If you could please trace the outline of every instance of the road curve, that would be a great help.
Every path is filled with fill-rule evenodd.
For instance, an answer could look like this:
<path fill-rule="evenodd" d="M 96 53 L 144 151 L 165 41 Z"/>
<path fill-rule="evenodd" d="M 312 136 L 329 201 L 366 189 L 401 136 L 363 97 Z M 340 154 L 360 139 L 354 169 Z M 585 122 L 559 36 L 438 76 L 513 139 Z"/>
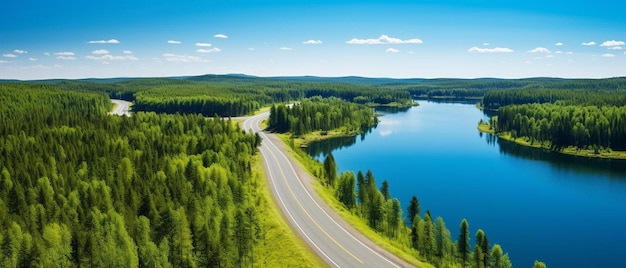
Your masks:
<path fill-rule="evenodd" d="M 247 118 L 243 123 L 243 129 L 258 133 L 263 139 L 260 150 L 266 172 L 272 192 L 285 217 L 292 227 L 330 267 L 411 267 L 412 266 L 376 245 L 353 228 L 342 219 L 319 198 L 311 186 L 314 180 L 292 157 L 285 153 L 284 145 L 275 135 L 263 131 L 259 125 L 262 120 L 268 117 L 270 113 L 266 112 Z"/>
<path fill-rule="evenodd" d="M 130 116 L 129 108 L 131 104 L 132 103 L 127 101 L 116 99 L 111 99 L 111 103 L 112 101 L 115 105 L 115 108 L 109 113 L 113 115 L 126 116 Z"/>

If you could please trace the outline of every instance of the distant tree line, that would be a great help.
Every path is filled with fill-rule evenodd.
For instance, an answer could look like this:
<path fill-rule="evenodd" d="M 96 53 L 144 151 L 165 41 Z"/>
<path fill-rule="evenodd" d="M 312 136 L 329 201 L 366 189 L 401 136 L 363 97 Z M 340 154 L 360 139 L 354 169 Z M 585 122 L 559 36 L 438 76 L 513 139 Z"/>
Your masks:
<path fill-rule="evenodd" d="M 605 105 L 616 106 L 621 106 L 626 105 L 626 90 L 598 90 L 594 91 L 578 89 L 574 90 L 554 89 L 525 89 L 497 90 L 486 93 L 482 101 L 484 109 L 497 109 L 504 106 L 513 105 L 539 103 L 551 103 L 565 105 L 592 105 L 601 106 Z"/>
<path fill-rule="evenodd" d="M 403 106 L 409 106 L 413 104 L 409 92 L 401 89 L 392 89 L 376 87 L 368 84 L 358 84 L 328 80 L 313 81 L 303 80 L 293 80 L 278 78 L 265 78 L 223 75 L 207 75 L 205 76 L 170 78 L 135 78 L 37 81 L 24 83 L 36 85 L 45 85 L 73 91 L 96 92 L 106 93 L 112 98 L 118 98 L 134 102 L 133 111 L 151 111 L 159 113 L 201 114 L 205 116 L 212 116 L 216 114 L 222 117 L 237 116 L 249 114 L 262 106 L 293 101 L 314 96 L 333 97 L 356 103 L 372 105 L 386 105 L 393 104 Z"/>

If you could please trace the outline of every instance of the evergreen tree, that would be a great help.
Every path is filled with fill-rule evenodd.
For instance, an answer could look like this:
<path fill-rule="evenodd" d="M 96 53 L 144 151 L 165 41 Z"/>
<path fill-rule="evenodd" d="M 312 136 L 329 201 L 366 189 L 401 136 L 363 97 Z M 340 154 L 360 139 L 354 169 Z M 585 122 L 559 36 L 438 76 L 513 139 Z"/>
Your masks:
<path fill-rule="evenodd" d="M 381 188 L 380 190 L 383 196 L 385 201 L 390 199 L 391 197 L 390 195 L 389 184 L 387 180 L 384 180 L 382 183 Z"/>
<path fill-rule="evenodd" d="M 432 260 L 435 253 L 436 244 L 434 225 L 430 211 L 427 211 L 425 214 L 424 219 L 418 223 L 418 234 L 419 232 L 418 241 L 418 249 L 422 255 L 426 257 L 427 260 Z"/>
<path fill-rule="evenodd" d="M 534 268 L 546 268 L 546 264 L 540 261 L 536 260 L 535 261 L 533 267 Z"/>
<path fill-rule="evenodd" d="M 466 219 L 463 219 L 460 225 L 460 231 L 457 248 L 460 257 L 462 262 L 462 266 L 465 268 L 471 252 L 470 241 L 470 236 L 469 227 L 468 223 Z"/>
<path fill-rule="evenodd" d="M 445 257 L 450 253 L 451 241 L 451 236 L 450 231 L 446 228 L 445 223 L 442 217 L 437 217 L 435 227 L 435 241 L 436 253 L 437 257 L 441 260 Z"/>
<path fill-rule="evenodd" d="M 507 254 L 503 255 L 503 251 L 500 245 L 498 244 L 494 244 L 493 249 L 492 247 L 490 262 L 490 267 L 497 268 L 511 268 L 512 266 Z"/>
<path fill-rule="evenodd" d="M 338 187 L 336 191 L 337 192 L 338 200 L 344 204 L 348 209 L 353 209 L 356 205 L 356 195 L 355 191 L 356 181 L 354 173 L 350 171 L 342 173 L 339 179 Z"/>
<path fill-rule="evenodd" d="M 369 206 L 369 199 L 365 177 L 361 171 L 360 170 L 357 174 L 358 199 L 360 204 L 361 210 L 361 215 L 363 218 L 367 218 L 367 209 Z"/>
<path fill-rule="evenodd" d="M 420 214 L 420 205 L 418 200 L 416 196 L 414 194 L 411 199 L 410 204 L 408 208 L 408 215 L 409 219 L 411 222 L 412 225 L 414 220 L 415 216 Z"/>
<path fill-rule="evenodd" d="M 327 185 L 329 185 L 334 188 L 337 177 L 337 168 L 335 160 L 331 152 L 326 157 L 323 163 L 324 167 L 324 173 L 326 177 L 327 181 Z"/>
<path fill-rule="evenodd" d="M 420 223 L 422 220 L 420 216 L 419 215 L 415 215 L 413 219 L 410 221 L 412 222 L 411 227 L 411 246 L 416 249 L 418 249 L 419 245 L 420 238 L 419 235 L 419 227 Z"/>

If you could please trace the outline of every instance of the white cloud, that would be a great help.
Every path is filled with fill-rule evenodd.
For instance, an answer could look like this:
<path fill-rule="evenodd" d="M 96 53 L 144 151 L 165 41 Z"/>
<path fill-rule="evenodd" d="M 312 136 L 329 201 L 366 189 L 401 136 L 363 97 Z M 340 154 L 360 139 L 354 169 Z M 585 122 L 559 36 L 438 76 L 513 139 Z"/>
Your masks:
<path fill-rule="evenodd" d="M 608 49 L 613 50 L 621 50 L 624 48 L 621 46 L 611 46 L 613 47 L 609 47 Z"/>
<path fill-rule="evenodd" d="M 167 43 L 170 44 L 180 44 L 183 42 L 172 40 L 168 40 Z"/>
<path fill-rule="evenodd" d="M 547 55 L 546 58 L 554 58 L 554 55 Z"/>
<path fill-rule="evenodd" d="M 117 40 L 115 39 L 111 39 L 109 40 L 102 40 L 90 41 L 87 43 L 92 44 L 117 44 L 121 43 Z"/>
<path fill-rule="evenodd" d="M 255 48 L 248 48 L 248 51 L 255 51 Z"/>
<path fill-rule="evenodd" d="M 46 52 L 43 54 L 46 56 L 50 56 L 50 53 Z"/>
<path fill-rule="evenodd" d="M 376 44 L 419 44 L 423 43 L 423 41 L 419 39 L 412 39 L 404 40 L 387 36 L 388 35 L 381 35 L 379 38 L 375 39 L 359 39 L 355 38 L 345 42 L 348 44 L 369 44 L 367 45 Z"/>
<path fill-rule="evenodd" d="M 28 52 L 24 50 L 15 49 L 13 52 L 19 54 L 27 54 Z"/>
<path fill-rule="evenodd" d="M 10 58 L 15 58 L 18 56 L 14 54 L 10 54 L 10 53 L 8 54 L 3 54 L 3 57 Z"/>
<path fill-rule="evenodd" d="M 54 55 L 59 56 L 73 56 L 75 55 L 74 52 L 57 52 L 55 53 L 54 54 Z"/>
<path fill-rule="evenodd" d="M 477 53 L 510 53 L 514 52 L 512 49 L 508 48 L 503 48 L 499 47 L 493 48 L 485 48 L 473 47 L 469 49 L 468 48 L 468 52 Z"/>
<path fill-rule="evenodd" d="M 487 42 L 483 43 L 483 46 L 490 46 L 491 44 Z"/>
<path fill-rule="evenodd" d="M 217 53 L 221 51 L 221 49 L 214 47 L 216 48 L 206 49 L 200 49 L 196 50 L 196 52 L 203 53 Z"/>
<path fill-rule="evenodd" d="M 166 61 L 175 62 L 189 63 L 196 62 L 208 62 L 199 57 L 186 55 L 180 55 L 168 53 L 165 54 L 163 54 L 163 56 Z"/>
<path fill-rule="evenodd" d="M 581 45 L 586 46 L 594 46 L 597 44 L 593 41 L 589 41 L 591 42 L 585 42 L 581 43 Z"/>
<path fill-rule="evenodd" d="M 31 57 L 28 59 L 31 61 L 36 61 L 39 59 Z"/>
<path fill-rule="evenodd" d="M 603 47 L 607 47 L 622 46 L 626 45 L 623 41 L 609 40 L 604 42 L 599 46 Z"/>
<path fill-rule="evenodd" d="M 217 34 L 213 36 L 216 38 L 226 39 L 229 37 L 223 34 Z"/>
<path fill-rule="evenodd" d="M 602 57 L 608 58 L 612 58 L 616 56 L 613 54 L 606 53 L 608 54 L 603 54 Z"/>
<path fill-rule="evenodd" d="M 65 60 L 75 60 L 77 59 L 73 56 L 67 56 L 59 55 L 61 56 L 57 56 L 56 59 Z"/>
<path fill-rule="evenodd" d="M 559 50 L 560 51 L 555 51 L 555 54 L 563 54 L 563 52 Z"/>
<path fill-rule="evenodd" d="M 98 49 L 100 50 L 96 50 L 92 51 L 92 54 L 98 55 L 109 54 L 109 51 L 108 51 L 104 49 Z"/>
<path fill-rule="evenodd" d="M 537 48 L 530 50 L 527 52 L 534 53 L 551 53 L 551 51 L 546 48 L 542 47 L 537 47 Z"/>
<path fill-rule="evenodd" d="M 209 43 L 196 43 L 195 45 L 199 47 L 210 47 L 213 45 Z"/>
<path fill-rule="evenodd" d="M 126 54 L 132 54 L 133 52 L 128 50 L 124 50 L 123 53 Z"/>
<path fill-rule="evenodd" d="M 280 50 L 289 51 L 294 50 L 292 48 L 288 47 L 281 47 Z"/>
<path fill-rule="evenodd" d="M 563 46 L 563 43 L 562 42 L 558 42 L 553 45 L 557 46 Z"/>
<path fill-rule="evenodd" d="M 129 60 L 131 60 L 136 61 L 140 59 L 133 55 L 127 55 L 125 57 Z"/>
<path fill-rule="evenodd" d="M 0 64 L 9 63 L 9 61 L 0 60 Z"/>
<path fill-rule="evenodd" d="M 570 55 L 575 54 L 571 51 L 565 53 L 568 55 Z"/>
<path fill-rule="evenodd" d="M 320 40 L 316 40 L 310 39 L 312 40 L 308 40 L 301 43 L 308 45 L 313 45 L 322 44 L 322 41 Z"/>
<path fill-rule="evenodd" d="M 397 49 L 393 48 L 389 48 L 385 51 L 388 53 L 397 53 L 400 51 Z"/>
<path fill-rule="evenodd" d="M 91 55 L 84 57 L 91 60 L 126 60 L 126 57 L 122 56 L 113 56 L 115 55 L 105 54 L 107 55 L 97 56 L 93 56 Z"/>

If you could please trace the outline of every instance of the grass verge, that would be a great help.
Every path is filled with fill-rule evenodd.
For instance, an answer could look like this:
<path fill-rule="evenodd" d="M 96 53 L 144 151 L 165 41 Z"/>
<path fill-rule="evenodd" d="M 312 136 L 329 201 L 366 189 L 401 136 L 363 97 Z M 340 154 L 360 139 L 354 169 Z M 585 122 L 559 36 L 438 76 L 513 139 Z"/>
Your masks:
<path fill-rule="evenodd" d="M 255 266 L 260 267 L 328 267 L 290 227 L 281 212 L 271 193 L 259 153 L 254 158 L 254 162 L 252 168 L 260 196 L 257 200 L 258 205 L 257 210 L 262 217 L 261 224 L 261 228 L 264 232 L 264 238 L 255 246 L 255 253 L 258 257 L 255 260 Z"/>
<path fill-rule="evenodd" d="M 411 248 L 407 245 L 398 241 L 388 238 L 378 233 L 367 225 L 367 223 L 349 210 L 335 198 L 333 190 L 318 183 L 313 186 L 317 193 L 327 205 L 328 205 L 353 227 L 372 241 L 386 250 L 402 259 L 412 265 L 419 267 L 435 267 L 427 263 L 423 262 L 414 257 L 418 255 L 417 251 Z M 308 172 L 312 177 L 317 178 L 317 182 L 321 181 L 314 174 L 319 173 L 323 169 L 322 164 L 309 156 L 302 150 L 293 148 L 300 148 L 296 140 L 294 142 L 295 147 L 286 146 L 290 153 Z M 290 144 L 291 140 L 289 134 L 276 134 L 285 144 Z M 404 228 L 399 232 L 405 232 L 408 236 L 408 228 Z"/>

